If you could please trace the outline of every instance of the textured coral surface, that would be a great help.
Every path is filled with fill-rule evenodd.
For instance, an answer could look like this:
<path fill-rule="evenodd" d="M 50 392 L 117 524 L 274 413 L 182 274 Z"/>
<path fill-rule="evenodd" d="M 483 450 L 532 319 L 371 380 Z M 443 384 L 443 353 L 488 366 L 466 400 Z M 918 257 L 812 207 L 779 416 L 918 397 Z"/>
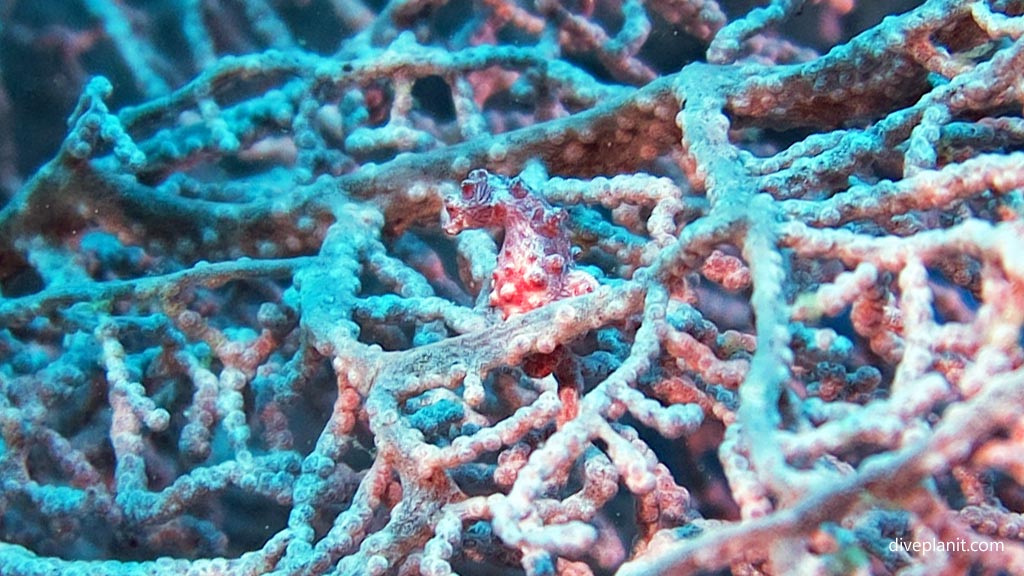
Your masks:
<path fill-rule="evenodd" d="M 4 576 L 213 574 L 350 575 L 1024 574 L 1024 0 L 4 0 L 0 5 L 0 570 Z"/>

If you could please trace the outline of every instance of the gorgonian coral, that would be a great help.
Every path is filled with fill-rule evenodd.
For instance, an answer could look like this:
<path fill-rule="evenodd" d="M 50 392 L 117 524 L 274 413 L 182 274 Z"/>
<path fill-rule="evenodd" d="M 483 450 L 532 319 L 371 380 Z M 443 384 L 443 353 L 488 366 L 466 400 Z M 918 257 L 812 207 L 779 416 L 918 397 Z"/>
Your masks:
<path fill-rule="evenodd" d="M 12 1 L 0 5 L 0 327 L 0 574 L 51 574 L 672 574 L 727 570 L 737 573 L 1023 573 L 1024 391 L 1024 150 L 1024 6 L 1020 0 L 834 1 L 630 0 L 558 1 L 458 0 Z M 923 542 L 958 545 L 925 553 Z"/>

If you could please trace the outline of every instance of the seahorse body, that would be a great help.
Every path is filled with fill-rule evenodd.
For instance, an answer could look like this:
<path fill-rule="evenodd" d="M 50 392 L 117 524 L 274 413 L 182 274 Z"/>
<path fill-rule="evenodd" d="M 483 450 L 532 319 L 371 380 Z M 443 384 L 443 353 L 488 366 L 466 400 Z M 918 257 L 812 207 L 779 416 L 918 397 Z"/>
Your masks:
<path fill-rule="evenodd" d="M 479 169 L 471 172 L 461 184 L 461 194 L 446 197 L 442 221 L 447 234 L 455 234 L 467 228 L 500 227 L 505 230 L 505 237 L 494 272 L 490 304 L 501 311 L 504 318 L 530 311 L 556 300 L 593 291 L 598 282 L 589 274 L 574 268 L 568 231 L 564 224 L 566 214 L 564 210 L 551 206 L 540 196 L 536 194 L 518 177 L 510 178 Z"/>

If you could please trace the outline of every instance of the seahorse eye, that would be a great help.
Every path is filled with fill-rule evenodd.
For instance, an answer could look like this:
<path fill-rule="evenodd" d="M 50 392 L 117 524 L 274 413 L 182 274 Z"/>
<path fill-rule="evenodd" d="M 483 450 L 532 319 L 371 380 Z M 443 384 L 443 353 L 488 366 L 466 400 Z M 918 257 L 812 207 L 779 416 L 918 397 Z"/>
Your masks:
<path fill-rule="evenodd" d="M 475 169 L 470 172 L 462 183 L 461 188 L 463 199 L 468 200 L 476 199 L 479 200 L 486 200 L 490 196 L 489 192 L 490 184 L 489 180 L 490 174 L 486 169 Z"/>

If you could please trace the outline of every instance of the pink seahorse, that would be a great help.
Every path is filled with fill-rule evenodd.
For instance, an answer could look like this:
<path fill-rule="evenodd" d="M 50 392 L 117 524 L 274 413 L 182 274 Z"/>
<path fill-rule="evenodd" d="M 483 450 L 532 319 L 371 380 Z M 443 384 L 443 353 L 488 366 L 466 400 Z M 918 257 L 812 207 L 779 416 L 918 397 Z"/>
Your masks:
<path fill-rule="evenodd" d="M 574 268 L 568 231 L 564 224 L 566 214 L 564 210 L 551 206 L 540 196 L 532 192 L 519 177 L 510 178 L 481 169 L 471 171 L 462 183 L 460 196 L 447 196 L 441 221 L 447 234 L 455 234 L 467 228 L 502 227 L 506 232 L 494 273 L 490 304 L 501 311 L 504 318 L 527 312 L 559 299 L 591 292 L 598 284 L 590 274 Z"/>
<path fill-rule="evenodd" d="M 483 169 L 472 170 L 461 185 L 460 194 L 445 197 L 441 223 L 448 234 L 455 234 L 467 228 L 502 227 L 506 233 L 492 278 L 493 284 L 489 299 L 491 306 L 501 310 L 504 319 L 533 310 L 559 299 L 592 292 L 598 284 L 594 277 L 584 271 L 575 269 L 568 229 L 564 225 L 567 212 L 551 205 L 528 188 L 521 178 L 493 174 Z M 536 353 L 523 360 L 523 371 L 533 377 L 543 377 L 553 373 L 557 381 L 562 408 L 557 419 L 559 427 L 577 415 L 582 382 L 575 356 L 560 344 L 551 353 Z"/>

